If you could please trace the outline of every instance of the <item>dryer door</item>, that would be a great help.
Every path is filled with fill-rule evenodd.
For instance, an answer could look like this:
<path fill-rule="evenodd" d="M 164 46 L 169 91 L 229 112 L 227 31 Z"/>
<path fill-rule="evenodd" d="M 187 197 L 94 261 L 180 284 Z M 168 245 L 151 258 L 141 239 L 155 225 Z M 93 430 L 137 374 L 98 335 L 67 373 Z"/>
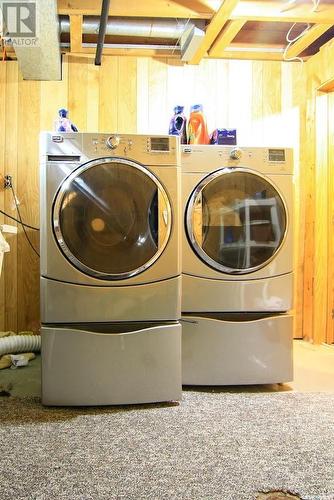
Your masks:
<path fill-rule="evenodd" d="M 229 274 L 246 274 L 256 271 L 268 264 L 279 250 L 285 238 L 287 230 L 287 210 L 282 197 L 272 183 L 266 178 L 254 171 L 242 168 L 225 168 L 214 172 L 204 178 L 196 187 L 191 195 L 186 208 L 186 231 L 189 242 L 196 254 L 209 266 L 219 271 Z"/>
<path fill-rule="evenodd" d="M 145 167 L 133 161 L 117 158 L 103 158 L 83 164 L 70 174 L 62 184 L 55 198 L 53 209 L 53 223 L 54 233 L 59 246 L 66 257 L 76 268 L 88 275 L 105 280 L 115 280 L 126 279 L 144 271 L 156 261 L 166 246 L 171 232 L 172 218 L 171 206 L 166 192 L 157 177 Z"/>

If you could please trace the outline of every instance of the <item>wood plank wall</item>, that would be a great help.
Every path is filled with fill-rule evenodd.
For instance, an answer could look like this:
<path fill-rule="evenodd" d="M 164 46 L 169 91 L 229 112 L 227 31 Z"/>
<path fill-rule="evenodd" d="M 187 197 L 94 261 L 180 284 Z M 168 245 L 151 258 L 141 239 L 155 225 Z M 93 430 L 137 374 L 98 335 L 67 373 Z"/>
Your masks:
<path fill-rule="evenodd" d="M 334 176 L 333 171 L 334 149 L 334 84 L 330 93 L 318 91 L 319 87 L 330 80 L 334 80 L 334 42 L 328 42 L 316 55 L 309 59 L 305 65 L 307 86 L 305 99 L 306 113 L 301 113 L 302 123 L 300 169 L 301 177 L 300 189 L 303 194 L 302 206 L 305 241 L 304 245 L 303 284 L 303 301 L 302 308 L 303 314 L 302 329 L 305 338 L 316 343 L 334 343 L 334 322 L 333 318 L 334 302 L 334 244 L 333 233 L 334 211 Z"/>
<path fill-rule="evenodd" d="M 304 133 L 301 125 L 300 108 L 306 113 L 304 86 L 306 90 L 304 70 L 294 63 L 206 60 L 199 66 L 183 66 L 174 60 L 127 57 L 104 57 L 101 67 L 95 67 L 92 58 L 65 56 L 63 63 L 63 80 L 59 82 L 24 82 L 18 72 L 17 62 L 11 61 L 0 64 L 0 115 L 2 122 L 0 138 L 0 174 L 11 174 L 23 217 L 26 222 L 33 225 L 39 225 L 39 190 L 38 137 L 40 130 L 52 129 L 59 107 L 69 107 L 71 120 L 83 131 L 157 133 L 166 133 L 174 104 L 184 104 L 187 111 L 192 103 L 203 103 L 210 131 L 217 127 L 237 127 L 239 145 L 294 147 L 298 160 L 300 135 Z M 11 330 L 39 329 L 39 261 L 27 243 L 20 227 L 17 235 L 7 237 L 12 251 L 5 256 L 5 265 L 0 284 L 0 329 Z M 300 233 L 301 222 L 304 216 L 299 209 L 300 194 L 297 187 L 296 194 L 296 284 L 296 315 L 295 328 L 296 336 L 302 336 L 302 291 L 305 280 L 303 275 L 304 235 Z M 10 191 L 0 192 L 0 206 L 15 217 L 15 209 Z M 28 234 L 38 249 L 38 235 L 29 229 Z M 298 187 L 299 177 L 298 162 L 296 160 L 296 179 Z M 294 82 L 299 82 L 298 88 L 294 87 Z"/>

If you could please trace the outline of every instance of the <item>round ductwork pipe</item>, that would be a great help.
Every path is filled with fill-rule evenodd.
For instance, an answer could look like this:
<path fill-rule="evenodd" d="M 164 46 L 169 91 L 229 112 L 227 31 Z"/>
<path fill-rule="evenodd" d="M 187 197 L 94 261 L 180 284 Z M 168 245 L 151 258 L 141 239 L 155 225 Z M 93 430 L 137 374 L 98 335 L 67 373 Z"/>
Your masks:
<path fill-rule="evenodd" d="M 124 18 L 109 18 L 106 29 L 106 35 L 118 36 L 152 38 L 175 39 L 179 39 L 184 31 L 191 24 L 203 29 L 205 25 L 205 21 L 197 20 L 195 22 L 183 19 L 179 20 L 175 19 L 154 18 L 150 19 L 146 18 Z M 98 34 L 99 28 L 99 17 L 95 16 L 84 16 L 82 30 L 83 34 Z M 59 23 L 60 33 L 70 33 L 70 22 L 68 18 L 60 16 Z"/>

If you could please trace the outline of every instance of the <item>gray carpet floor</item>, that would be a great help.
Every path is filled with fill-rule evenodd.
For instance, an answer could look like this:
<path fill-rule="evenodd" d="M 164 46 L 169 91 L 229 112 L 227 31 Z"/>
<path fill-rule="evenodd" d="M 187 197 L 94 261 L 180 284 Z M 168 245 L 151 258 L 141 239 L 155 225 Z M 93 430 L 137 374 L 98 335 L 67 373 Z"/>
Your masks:
<path fill-rule="evenodd" d="M 214 389 L 196 391 L 191 389 L 184 392 L 184 399 L 180 405 L 152 405 L 117 408 L 43 408 L 37 398 L 0 397 L 0 500 L 24 499 L 45 500 L 54 499 L 79 500 L 126 499 L 253 500 L 262 491 L 282 490 L 297 494 L 305 500 L 334 500 L 334 393 L 229 393 Z"/>

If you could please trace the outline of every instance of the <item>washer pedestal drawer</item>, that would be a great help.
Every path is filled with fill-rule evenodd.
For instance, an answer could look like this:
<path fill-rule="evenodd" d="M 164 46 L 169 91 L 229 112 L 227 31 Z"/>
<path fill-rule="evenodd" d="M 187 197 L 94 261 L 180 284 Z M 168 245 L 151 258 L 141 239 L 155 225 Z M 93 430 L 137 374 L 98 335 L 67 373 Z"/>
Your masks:
<path fill-rule="evenodd" d="M 55 325 L 43 325 L 42 330 L 42 404 L 47 405 L 63 406 L 88 405 L 107 405 L 130 404 L 181 400 L 181 325 L 177 322 L 161 324 L 142 324 L 78 325 Z"/>
<path fill-rule="evenodd" d="M 182 382 L 186 385 L 226 385 L 267 384 L 287 382 L 293 379 L 292 343 L 293 331 L 293 318 L 290 314 L 269 315 L 260 317 L 255 315 L 239 314 L 241 315 L 224 315 L 207 317 L 194 315 L 184 315 L 182 321 Z"/>
<path fill-rule="evenodd" d="M 181 315 L 181 276 L 156 282 L 133 286 L 89 286 L 63 282 L 41 277 L 41 320 L 43 324 L 57 324 L 61 323 L 72 324 L 79 321 L 83 323 L 116 322 L 127 322 L 132 318 L 139 322 L 143 321 L 161 323 L 179 319 Z"/>

